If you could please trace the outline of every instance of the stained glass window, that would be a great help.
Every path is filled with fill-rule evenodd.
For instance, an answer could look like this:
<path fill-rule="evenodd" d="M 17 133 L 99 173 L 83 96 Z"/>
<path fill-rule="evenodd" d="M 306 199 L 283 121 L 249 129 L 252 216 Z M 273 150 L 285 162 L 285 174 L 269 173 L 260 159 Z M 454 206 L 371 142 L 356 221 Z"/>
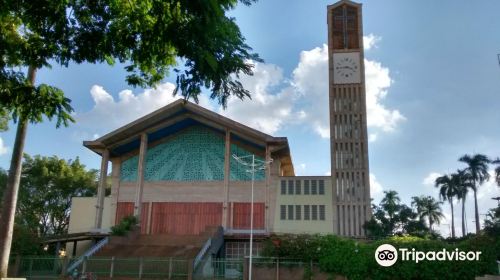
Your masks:
<path fill-rule="evenodd" d="M 215 132 L 208 128 L 201 126 L 192 126 L 171 137 L 164 142 L 149 148 L 146 155 L 146 166 L 144 176 L 145 181 L 224 181 L 224 163 L 225 145 L 224 136 Z M 128 182 L 133 182 L 137 181 L 138 156 L 136 155 L 122 162 L 121 167 L 121 181 Z M 251 180 L 251 173 L 246 171 L 249 167 L 240 164 L 231 156 L 230 165 L 230 180 L 239 181 L 247 181 Z M 252 155 L 249 151 L 235 144 L 231 144 L 231 155 L 234 154 L 241 156 Z M 255 180 L 265 180 L 265 170 L 260 170 L 255 173 Z M 263 160 L 263 157 L 256 157 L 256 159 Z"/>

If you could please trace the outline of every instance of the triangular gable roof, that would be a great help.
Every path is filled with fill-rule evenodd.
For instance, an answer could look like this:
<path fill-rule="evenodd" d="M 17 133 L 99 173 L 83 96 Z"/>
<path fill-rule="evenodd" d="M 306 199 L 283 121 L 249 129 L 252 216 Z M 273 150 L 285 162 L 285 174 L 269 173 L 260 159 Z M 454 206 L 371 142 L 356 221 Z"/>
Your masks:
<path fill-rule="evenodd" d="M 342 0 L 327 6 L 327 8 L 328 10 L 333 9 L 344 4 L 346 4 L 352 6 L 359 7 L 363 5 L 361 3 L 357 3 L 349 0 Z"/>
<path fill-rule="evenodd" d="M 149 142 L 155 141 L 163 137 L 168 133 L 172 134 L 192 124 L 201 124 L 224 133 L 226 129 L 230 130 L 232 135 L 242 141 L 261 148 L 270 147 L 272 153 L 277 155 L 289 164 L 293 170 L 287 137 L 275 137 L 254 129 L 197 105 L 188 101 L 180 99 L 115 130 L 95 140 L 89 141 L 84 141 L 83 145 L 96 153 L 101 154 L 104 149 L 108 149 L 112 156 L 117 156 L 138 148 L 140 135 L 145 132 L 149 134 L 148 138 Z"/>

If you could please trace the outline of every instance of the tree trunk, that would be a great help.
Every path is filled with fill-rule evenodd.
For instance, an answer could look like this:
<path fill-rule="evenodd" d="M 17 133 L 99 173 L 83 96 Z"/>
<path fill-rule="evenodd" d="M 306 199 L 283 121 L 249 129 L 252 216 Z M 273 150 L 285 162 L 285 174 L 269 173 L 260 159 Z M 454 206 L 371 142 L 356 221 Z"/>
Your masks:
<path fill-rule="evenodd" d="M 465 228 L 465 222 L 466 224 L 465 217 L 465 198 L 466 197 L 462 198 L 462 235 L 464 238 L 467 234 Z"/>
<path fill-rule="evenodd" d="M 476 234 L 479 234 L 480 228 L 480 222 L 478 210 L 477 197 L 477 193 L 475 189 L 474 191 L 474 195 L 475 213 L 475 218 L 476 230 Z"/>
<path fill-rule="evenodd" d="M 11 160 L 6 188 L 3 197 L 0 221 L 0 278 L 6 278 L 7 274 L 10 252 L 12 243 L 12 239 L 16 209 L 19 188 L 22 165 L 22 159 L 28 123 L 24 116 L 19 116 L 17 130 Z M 28 80 L 33 86 L 35 80 L 36 68 L 31 65 L 28 70 Z"/>
<path fill-rule="evenodd" d="M 452 238 L 455 238 L 455 234 L 454 217 L 453 200 L 453 198 L 450 199 L 451 213 L 451 232 Z"/>
<path fill-rule="evenodd" d="M 428 221 L 429 219 L 429 224 L 430 232 L 432 232 L 432 224 L 433 226 L 432 220 L 430 215 L 429 214 Z"/>

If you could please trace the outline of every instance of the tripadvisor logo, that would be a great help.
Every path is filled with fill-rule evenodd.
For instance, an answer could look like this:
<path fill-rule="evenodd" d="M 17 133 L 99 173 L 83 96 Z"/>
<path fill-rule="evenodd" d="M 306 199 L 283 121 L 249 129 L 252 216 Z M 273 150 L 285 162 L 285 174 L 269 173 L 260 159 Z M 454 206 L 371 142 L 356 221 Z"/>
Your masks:
<path fill-rule="evenodd" d="M 382 244 L 376 249 L 375 254 L 375 259 L 379 265 L 386 267 L 392 266 L 397 260 L 398 259 L 398 255 L 397 251 L 395 247 L 389 244 Z"/>
<path fill-rule="evenodd" d="M 412 261 L 416 263 L 424 260 L 431 261 L 479 261 L 482 252 L 478 251 L 461 251 L 457 248 L 451 251 L 444 249 L 437 251 L 418 251 L 414 248 L 410 249 L 406 248 L 399 248 L 399 251 L 393 246 L 389 244 L 382 244 L 375 250 L 375 259 L 379 265 L 386 267 L 392 266 L 398 259 L 399 254 L 401 261 Z"/>

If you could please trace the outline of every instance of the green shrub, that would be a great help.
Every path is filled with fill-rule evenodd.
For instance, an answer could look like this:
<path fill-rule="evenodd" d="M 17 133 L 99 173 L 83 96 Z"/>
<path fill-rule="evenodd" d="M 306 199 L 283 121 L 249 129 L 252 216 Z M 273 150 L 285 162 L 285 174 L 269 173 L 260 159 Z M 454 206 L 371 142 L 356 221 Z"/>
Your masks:
<path fill-rule="evenodd" d="M 111 234 L 117 236 L 123 236 L 128 232 L 129 232 L 132 227 L 138 224 L 138 220 L 135 216 L 131 215 L 124 217 L 120 222 L 120 223 L 116 225 L 111 227 Z"/>
<path fill-rule="evenodd" d="M 410 236 L 396 237 L 365 243 L 332 235 L 320 236 L 313 236 L 301 235 L 294 236 L 273 237 L 264 243 L 263 253 L 269 256 L 284 258 L 301 258 L 305 261 L 310 260 L 318 262 L 322 271 L 329 273 L 345 276 L 349 279 L 473 279 L 477 276 L 488 274 L 498 274 L 496 260 L 500 250 L 500 238 L 496 236 L 481 235 L 451 244 L 440 240 L 433 240 Z M 444 249 L 451 251 L 457 249 L 461 251 L 481 251 L 480 261 L 421 261 L 417 264 L 413 261 L 401 261 L 401 255 L 393 267 L 380 267 L 375 260 L 374 254 L 377 247 L 386 243 L 390 244 L 397 248 L 414 248 L 418 251 L 440 251 Z"/>

